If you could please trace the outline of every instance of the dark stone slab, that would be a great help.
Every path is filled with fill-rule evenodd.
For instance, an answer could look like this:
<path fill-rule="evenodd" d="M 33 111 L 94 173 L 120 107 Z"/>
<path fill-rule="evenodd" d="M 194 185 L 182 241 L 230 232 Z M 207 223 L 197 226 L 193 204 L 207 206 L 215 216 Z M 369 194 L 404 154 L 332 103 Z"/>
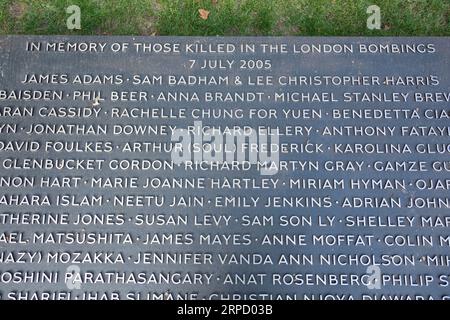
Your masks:
<path fill-rule="evenodd" d="M 0 38 L 0 290 L 2 299 L 36 298 L 205 299 L 449 299 L 450 197 L 449 73 L 450 43 L 448 38 L 286 38 L 85 37 L 9 36 Z M 195 145 L 192 153 L 174 154 L 171 149 L 188 139 Z M 194 134 L 197 129 L 213 128 L 214 138 Z M 215 141 L 215 159 L 207 158 L 211 142 Z M 244 148 L 239 156 L 232 147 Z"/>

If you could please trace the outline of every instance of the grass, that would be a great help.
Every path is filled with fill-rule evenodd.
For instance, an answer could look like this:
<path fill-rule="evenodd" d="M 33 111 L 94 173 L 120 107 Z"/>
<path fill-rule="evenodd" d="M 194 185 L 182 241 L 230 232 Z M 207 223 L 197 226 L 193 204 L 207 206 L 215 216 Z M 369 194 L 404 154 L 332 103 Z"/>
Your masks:
<path fill-rule="evenodd" d="M 450 0 L 225 0 L 117 0 L 111 1 L 97 0 L 0 0 L 0 34 L 83 34 L 134 35 L 284 35 L 342 35 L 389 36 L 396 35 L 437 36 L 450 35 Z M 366 26 L 367 15 L 366 10 L 370 4 L 376 4 L 381 8 L 382 22 L 381 30 L 369 30 Z M 69 16 L 65 10 L 69 5 L 77 4 L 81 10 L 81 30 L 67 30 L 66 21 Z M 201 19 L 198 12 L 200 8 L 210 12 L 207 20 Z"/>

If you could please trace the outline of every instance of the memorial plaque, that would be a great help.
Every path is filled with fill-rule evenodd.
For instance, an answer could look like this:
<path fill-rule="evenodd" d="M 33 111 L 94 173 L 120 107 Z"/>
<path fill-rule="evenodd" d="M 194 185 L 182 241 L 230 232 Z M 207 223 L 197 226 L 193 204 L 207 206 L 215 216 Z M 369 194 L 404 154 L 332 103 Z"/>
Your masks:
<path fill-rule="evenodd" d="M 450 42 L 448 38 L 380 38 L 140 37 L 8 36 L 0 37 L 0 292 L 2 299 L 60 299 L 191 300 L 403 299 L 450 299 L 450 264 L 450 105 L 449 76 Z"/>

